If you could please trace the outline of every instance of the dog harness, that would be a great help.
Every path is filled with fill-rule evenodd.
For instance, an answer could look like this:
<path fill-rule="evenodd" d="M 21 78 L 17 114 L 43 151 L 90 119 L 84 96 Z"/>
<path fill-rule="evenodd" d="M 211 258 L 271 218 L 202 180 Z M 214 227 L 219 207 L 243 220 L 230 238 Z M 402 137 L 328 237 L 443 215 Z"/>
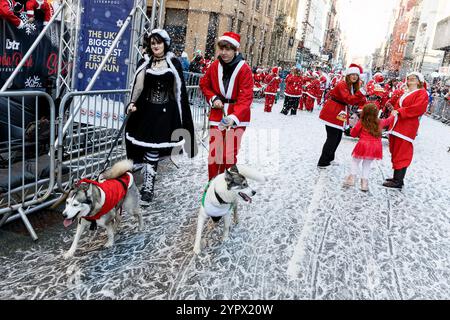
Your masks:
<path fill-rule="evenodd" d="M 214 189 L 214 193 L 216 197 L 220 204 L 220 206 L 216 206 L 210 203 L 205 201 L 207 192 L 211 183 L 214 179 L 213 179 L 208 182 L 208 183 L 205 188 L 202 198 L 202 206 L 204 209 L 206 214 L 211 217 L 221 217 L 227 214 L 232 208 L 233 204 L 227 203 L 219 196 L 215 190 Z"/>
<path fill-rule="evenodd" d="M 84 217 L 87 221 L 95 221 L 99 219 L 110 211 L 117 206 L 117 205 L 126 195 L 128 190 L 131 186 L 133 182 L 132 174 L 128 172 L 117 178 L 107 180 L 101 183 L 96 181 L 87 179 L 83 179 L 78 182 L 78 185 L 82 183 L 87 183 L 92 184 L 100 188 L 101 196 L 104 203 L 101 209 L 96 215 L 92 216 Z"/>

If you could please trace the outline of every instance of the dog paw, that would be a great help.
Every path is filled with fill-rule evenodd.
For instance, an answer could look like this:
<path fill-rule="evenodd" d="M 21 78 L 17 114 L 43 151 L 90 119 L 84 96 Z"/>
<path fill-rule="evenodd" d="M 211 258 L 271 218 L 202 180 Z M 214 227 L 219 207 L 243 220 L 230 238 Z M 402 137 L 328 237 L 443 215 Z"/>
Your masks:
<path fill-rule="evenodd" d="M 202 250 L 198 247 L 194 247 L 194 249 L 193 250 L 196 255 L 199 255 L 201 251 Z"/>

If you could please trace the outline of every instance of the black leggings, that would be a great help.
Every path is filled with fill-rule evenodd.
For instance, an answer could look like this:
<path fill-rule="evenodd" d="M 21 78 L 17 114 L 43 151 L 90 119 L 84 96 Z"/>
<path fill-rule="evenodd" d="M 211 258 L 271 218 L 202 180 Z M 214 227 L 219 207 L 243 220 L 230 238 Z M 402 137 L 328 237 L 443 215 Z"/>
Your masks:
<path fill-rule="evenodd" d="M 329 166 L 331 162 L 335 159 L 335 153 L 341 141 L 343 132 L 341 129 L 333 128 L 335 127 L 326 126 L 327 136 L 326 141 L 323 147 L 322 153 L 317 166 Z"/>

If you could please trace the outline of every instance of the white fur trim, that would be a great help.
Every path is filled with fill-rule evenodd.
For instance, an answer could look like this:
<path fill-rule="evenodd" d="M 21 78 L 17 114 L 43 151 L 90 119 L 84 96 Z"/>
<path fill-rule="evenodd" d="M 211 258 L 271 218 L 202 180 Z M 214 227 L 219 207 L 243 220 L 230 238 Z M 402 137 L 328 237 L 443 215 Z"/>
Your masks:
<path fill-rule="evenodd" d="M 268 95 L 276 95 L 276 93 L 272 93 L 266 92 L 263 94 Z"/>
<path fill-rule="evenodd" d="M 133 95 L 135 86 L 137 77 L 140 72 L 148 65 L 150 60 L 148 55 L 147 54 L 143 56 L 145 57 L 144 58 L 145 62 L 139 67 L 135 73 L 135 75 L 133 81 L 133 86 L 132 91 L 130 96 L 132 99 Z M 135 99 L 137 100 L 135 102 L 137 101 L 139 97 Z"/>
<path fill-rule="evenodd" d="M 360 75 L 360 69 L 356 67 L 354 67 L 346 69 L 346 73 L 345 74 L 346 76 L 351 74 L 355 74 Z"/>
<path fill-rule="evenodd" d="M 241 47 L 240 46 L 240 43 L 238 41 L 231 37 L 227 36 L 221 36 L 220 38 L 219 36 L 219 41 L 226 41 L 232 44 L 237 48 Z"/>
<path fill-rule="evenodd" d="M 221 93 L 225 99 L 232 99 L 232 96 L 234 88 L 236 78 L 240 70 L 245 63 L 245 61 L 243 60 L 239 62 L 239 63 L 234 70 L 229 83 L 227 92 L 225 94 L 225 90 L 223 82 L 223 68 L 221 64 L 222 63 L 219 63 L 218 68 L 218 80 Z M 228 115 L 228 110 L 229 104 L 227 103 L 224 105 L 225 115 Z"/>
<path fill-rule="evenodd" d="M 233 122 L 234 120 L 236 126 L 239 126 L 240 122 L 238 118 L 234 115 L 233 114 L 228 116 L 228 117 L 232 119 L 233 119 Z"/>
<path fill-rule="evenodd" d="M 415 92 L 419 91 L 421 89 L 416 89 L 416 90 L 409 92 L 403 94 L 399 101 L 400 108 L 401 107 L 403 107 L 403 103 L 404 101 L 407 97 Z"/>
<path fill-rule="evenodd" d="M 250 122 L 239 122 L 239 125 L 235 126 L 232 127 L 246 127 L 250 125 Z M 215 126 L 215 127 L 219 126 L 219 123 L 221 122 L 214 121 L 210 121 L 209 124 L 210 127 Z"/>
<path fill-rule="evenodd" d="M 398 132 L 394 131 L 390 130 L 392 131 L 387 132 L 390 134 L 398 137 L 409 142 L 413 143 L 414 141 L 414 139 L 412 139 Z"/>
<path fill-rule="evenodd" d="M 132 186 L 134 182 L 134 178 L 132 173 L 128 172 L 127 173 L 129 177 L 128 189 L 130 189 Z"/>
<path fill-rule="evenodd" d="M 419 72 L 411 72 L 407 74 L 406 79 L 410 76 L 414 75 L 415 76 L 419 79 L 419 81 L 423 83 L 424 81 L 425 83 L 425 80 L 424 75 Z"/>
<path fill-rule="evenodd" d="M 293 95 L 285 93 L 284 94 L 285 96 L 297 98 L 302 96 L 300 95 Z"/>
<path fill-rule="evenodd" d="M 25 13 L 27 13 L 27 15 L 33 15 L 34 17 L 34 10 L 29 10 Z"/>
<path fill-rule="evenodd" d="M 213 105 L 213 101 L 217 96 L 216 95 L 212 97 L 209 101 L 209 105 L 212 106 Z"/>
<path fill-rule="evenodd" d="M 177 86 L 176 89 L 177 96 L 176 96 L 178 108 L 179 110 L 180 120 L 182 124 L 183 122 L 182 116 L 181 99 L 181 95 L 182 83 L 178 73 L 171 60 L 174 56 L 173 52 L 168 52 L 166 56 L 166 60 L 173 73 L 175 77 Z"/>
<path fill-rule="evenodd" d="M 135 145 L 152 148 L 166 148 L 184 145 L 185 141 L 184 139 L 178 142 L 155 143 L 149 143 L 137 140 L 129 135 L 129 133 L 126 133 L 126 138 Z"/>
<path fill-rule="evenodd" d="M 314 96 L 307 92 L 305 92 L 303 93 L 314 99 L 315 100 L 317 100 L 317 97 Z"/>
<path fill-rule="evenodd" d="M 344 131 L 344 127 L 342 126 L 337 125 L 329 122 L 322 119 L 320 119 L 321 121 L 325 123 L 325 125 L 331 127 L 342 130 L 343 131 Z"/>

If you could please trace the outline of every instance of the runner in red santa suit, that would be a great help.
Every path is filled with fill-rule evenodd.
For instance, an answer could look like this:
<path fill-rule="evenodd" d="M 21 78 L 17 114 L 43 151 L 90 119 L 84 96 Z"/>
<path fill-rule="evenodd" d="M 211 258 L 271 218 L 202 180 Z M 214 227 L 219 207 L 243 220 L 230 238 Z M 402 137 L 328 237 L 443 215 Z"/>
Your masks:
<path fill-rule="evenodd" d="M 299 102 L 300 98 L 302 94 L 302 78 L 300 75 L 300 70 L 295 67 L 293 67 L 290 74 L 285 78 L 286 88 L 284 93 L 285 99 L 283 108 L 281 112 L 282 114 L 286 115 L 290 112 L 291 115 L 296 115 Z"/>
<path fill-rule="evenodd" d="M 25 27 L 25 23 L 17 16 L 16 15 L 23 11 L 23 6 L 20 2 L 12 0 L 0 0 L 0 17 L 13 25 L 19 29 L 21 29 Z"/>
<path fill-rule="evenodd" d="M 219 55 L 218 59 L 214 61 L 204 76 L 200 81 L 200 87 L 204 95 L 211 106 L 211 111 L 209 116 L 210 130 L 210 147 L 208 163 L 208 172 L 210 180 L 227 169 L 236 164 L 242 136 L 246 128 L 250 122 L 251 106 L 253 99 L 253 82 L 252 71 L 250 67 L 244 60 L 239 51 L 240 43 L 240 35 L 233 32 L 225 32 L 223 36 L 219 38 L 218 46 L 219 50 Z"/>
<path fill-rule="evenodd" d="M 405 93 L 406 85 L 404 82 L 399 82 L 396 87 L 394 91 L 391 94 L 391 96 L 386 103 L 385 106 L 384 110 L 385 116 L 389 117 L 393 109 L 394 110 L 395 110 L 399 108 L 399 101 L 400 99 L 403 95 Z"/>
<path fill-rule="evenodd" d="M 319 79 L 319 75 L 316 71 L 312 75 L 312 81 L 306 86 L 305 95 L 305 102 L 306 111 L 313 112 L 315 104 L 316 104 L 320 103 L 321 95 L 322 97 L 321 84 Z"/>
<path fill-rule="evenodd" d="M 355 64 L 351 64 L 345 73 L 345 80 L 340 81 L 335 88 L 331 90 L 328 100 L 324 103 L 324 107 L 321 111 L 319 118 L 325 122 L 327 137 L 326 141 L 323 147 L 322 153 L 318 163 L 318 168 L 325 168 L 331 165 L 331 163 L 335 158 L 335 153 L 340 143 L 344 129 L 345 124 L 349 116 L 348 105 L 358 105 L 366 102 L 365 97 L 366 93 L 364 89 L 360 87 L 360 75 L 363 71 L 361 67 Z"/>
<path fill-rule="evenodd" d="M 264 111 L 267 112 L 271 112 L 277 93 L 279 86 L 281 82 L 281 78 L 279 77 L 279 73 L 280 69 L 278 67 L 274 67 L 269 75 L 265 77 L 264 82 L 266 86 L 265 93 L 264 91 L 265 97 L 265 106 Z"/>
<path fill-rule="evenodd" d="M 419 126 L 419 118 L 426 112 L 428 104 L 428 94 L 426 87 L 424 76 L 417 72 L 412 72 L 407 75 L 407 90 L 399 100 L 398 104 L 399 108 L 390 113 L 395 117 L 394 123 L 389 127 L 389 147 L 391 154 L 391 159 L 394 171 L 393 179 L 387 179 L 382 185 L 389 188 L 396 188 L 401 189 L 404 184 L 404 179 L 406 172 L 412 161 L 413 155 L 413 143 L 416 137 Z"/>
<path fill-rule="evenodd" d="M 300 100 L 298 109 L 302 111 L 305 109 L 306 102 L 307 98 L 306 90 L 308 86 L 312 81 L 313 79 L 312 74 L 310 71 L 306 71 L 303 77 L 302 78 L 303 85 L 302 86 L 302 95 Z"/>
<path fill-rule="evenodd" d="M 367 98 L 368 101 L 375 104 L 378 108 L 379 110 L 383 110 L 384 107 L 386 103 L 389 98 L 388 93 L 384 88 L 384 76 L 380 73 L 376 73 L 373 77 L 373 79 L 369 81 L 366 87 L 368 97 Z"/>
<path fill-rule="evenodd" d="M 52 9 L 50 5 L 48 4 L 47 0 L 28 0 L 26 4 L 27 16 L 29 18 L 29 22 L 34 22 L 35 18 L 35 10 L 42 10 L 44 14 L 44 20 L 43 25 L 47 25 L 50 20 L 52 16 Z"/>

